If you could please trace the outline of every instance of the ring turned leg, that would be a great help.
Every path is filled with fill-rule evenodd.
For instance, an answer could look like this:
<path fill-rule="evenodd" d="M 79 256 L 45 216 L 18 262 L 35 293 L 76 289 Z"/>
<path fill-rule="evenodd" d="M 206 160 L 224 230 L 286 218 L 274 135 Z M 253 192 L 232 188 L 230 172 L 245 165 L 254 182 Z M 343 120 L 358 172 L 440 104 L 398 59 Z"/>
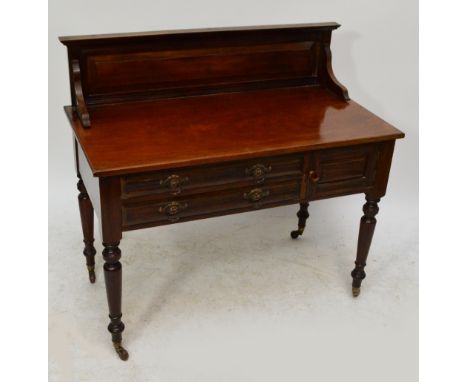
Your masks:
<path fill-rule="evenodd" d="M 122 267 L 120 262 L 121 252 L 118 246 L 120 244 L 119 243 L 104 243 L 103 257 L 105 262 L 104 267 L 104 273 L 107 296 L 110 322 L 108 326 L 108 329 L 111 334 L 114 347 L 118 355 L 121 360 L 127 360 L 129 355 L 126 349 L 122 347 L 122 333 L 125 327 L 121 319 L 122 315 L 121 311 L 122 289 Z"/>
<path fill-rule="evenodd" d="M 352 289 L 353 296 L 355 297 L 359 296 L 360 292 L 361 282 L 367 276 L 364 270 L 370 247 L 376 223 L 375 217 L 379 210 L 378 203 L 381 199 L 377 198 L 371 198 L 367 196 L 366 197 L 367 202 L 364 204 L 363 209 L 364 214 L 361 219 L 360 226 L 355 267 L 351 274 L 353 278 Z"/>
<path fill-rule="evenodd" d="M 309 203 L 300 203 L 300 209 L 297 214 L 297 216 L 299 219 L 298 226 L 298 230 L 295 230 L 291 232 L 291 237 L 294 239 L 298 238 L 299 235 L 302 235 L 306 225 L 306 221 L 309 216 L 308 209 Z"/>
<path fill-rule="evenodd" d="M 79 179 L 77 187 L 80 192 L 78 197 L 80 214 L 85 247 L 83 253 L 86 258 L 86 263 L 90 282 L 94 283 L 96 279 L 95 272 L 95 258 L 96 250 L 93 245 L 94 241 L 94 217 L 93 215 L 94 211 L 88 194 L 84 185 L 83 181 Z"/>

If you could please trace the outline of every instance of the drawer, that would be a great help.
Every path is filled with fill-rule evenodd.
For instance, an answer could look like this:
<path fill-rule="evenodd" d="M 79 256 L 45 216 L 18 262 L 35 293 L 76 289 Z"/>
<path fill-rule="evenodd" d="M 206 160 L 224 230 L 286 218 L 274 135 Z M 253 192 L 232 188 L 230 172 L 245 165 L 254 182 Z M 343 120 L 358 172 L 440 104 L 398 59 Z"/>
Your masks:
<path fill-rule="evenodd" d="M 374 184 L 375 174 L 379 153 L 378 146 L 372 145 L 370 146 L 359 146 L 351 148 L 344 148 L 318 151 L 313 154 L 311 182 L 312 186 L 312 198 L 320 198 L 333 196 L 344 195 L 351 193 L 364 191 L 369 188 Z"/>
<path fill-rule="evenodd" d="M 247 186 L 253 184 L 261 185 L 270 179 L 300 178 L 302 167 L 302 155 L 287 155 L 276 157 L 232 162 L 224 164 L 209 165 L 143 174 L 133 175 L 122 177 L 122 195 L 123 199 L 149 195 L 176 196 L 202 192 L 204 187 L 242 185 Z"/>
<path fill-rule="evenodd" d="M 129 200 L 124 202 L 122 207 L 123 227 L 126 230 L 143 226 L 149 226 L 173 223 L 181 221 L 252 210 L 279 205 L 289 204 L 298 202 L 301 184 L 301 180 L 291 180 L 267 185 L 258 185 L 225 190 L 221 192 L 212 192 L 188 196 L 180 196 L 158 201 L 150 200 L 136 202 Z"/>

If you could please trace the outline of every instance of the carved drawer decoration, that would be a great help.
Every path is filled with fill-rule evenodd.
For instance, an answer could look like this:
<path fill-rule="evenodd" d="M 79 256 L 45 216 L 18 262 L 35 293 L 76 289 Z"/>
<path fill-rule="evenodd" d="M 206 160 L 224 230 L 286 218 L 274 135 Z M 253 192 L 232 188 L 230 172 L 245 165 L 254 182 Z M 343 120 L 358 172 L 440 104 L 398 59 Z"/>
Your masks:
<path fill-rule="evenodd" d="M 270 195 L 270 191 L 265 189 L 259 188 L 255 188 L 247 192 L 246 191 L 243 195 L 244 199 L 249 201 L 252 202 L 253 207 L 256 208 L 260 208 L 262 204 L 262 201 Z"/>
<path fill-rule="evenodd" d="M 247 176 L 252 176 L 250 177 L 254 178 L 257 183 L 262 183 L 266 180 L 266 175 L 272 171 L 272 165 L 256 164 L 254 166 L 247 168 L 246 168 L 245 172 Z"/>
<path fill-rule="evenodd" d="M 181 186 L 187 183 L 188 183 L 189 179 L 188 176 L 182 176 L 175 174 L 171 175 L 170 175 L 166 178 L 160 180 L 160 185 L 168 189 L 170 189 L 172 194 L 175 195 L 179 194 L 181 191 Z"/>
<path fill-rule="evenodd" d="M 165 214 L 168 218 L 169 220 L 174 222 L 179 220 L 178 214 L 182 211 L 188 208 L 188 203 L 184 202 L 169 202 L 171 203 L 164 204 L 160 206 L 158 210 L 161 214 Z"/>

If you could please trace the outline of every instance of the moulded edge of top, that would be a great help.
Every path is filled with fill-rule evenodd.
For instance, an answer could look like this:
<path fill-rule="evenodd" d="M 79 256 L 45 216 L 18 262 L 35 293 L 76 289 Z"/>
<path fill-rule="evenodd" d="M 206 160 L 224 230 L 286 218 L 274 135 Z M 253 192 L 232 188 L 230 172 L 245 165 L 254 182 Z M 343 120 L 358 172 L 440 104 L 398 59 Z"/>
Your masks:
<path fill-rule="evenodd" d="M 252 31 L 278 30 L 287 29 L 305 29 L 328 30 L 333 30 L 339 28 L 340 24 L 333 22 L 325 22 L 321 23 L 311 23 L 275 25 L 249 26 L 215 28 L 193 29 L 168 30 L 158 31 L 121 33 L 101 34 L 65 36 L 60 36 L 59 41 L 65 45 L 69 45 L 77 43 L 90 42 L 98 42 L 111 39 L 144 38 L 169 35 L 184 34 L 214 33 Z"/>

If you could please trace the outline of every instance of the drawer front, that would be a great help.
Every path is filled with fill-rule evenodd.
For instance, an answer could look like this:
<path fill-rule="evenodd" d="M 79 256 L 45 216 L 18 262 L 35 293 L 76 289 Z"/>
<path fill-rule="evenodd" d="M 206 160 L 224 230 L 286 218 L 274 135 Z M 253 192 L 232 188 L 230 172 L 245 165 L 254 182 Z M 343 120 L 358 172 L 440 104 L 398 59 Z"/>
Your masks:
<path fill-rule="evenodd" d="M 186 197 L 180 196 L 157 201 L 151 200 L 136 202 L 128 200 L 122 205 L 123 226 L 126 230 L 143 226 L 150 226 L 166 224 L 206 217 L 240 212 L 298 202 L 301 184 L 300 180 L 290 180 L 268 185 L 258 185 L 225 190 L 221 192 L 213 192 L 193 195 Z"/>
<path fill-rule="evenodd" d="M 225 186 L 229 187 L 235 184 L 239 186 L 253 184 L 262 185 L 268 180 L 288 179 L 301 177 L 302 161 L 302 155 L 288 155 L 271 158 L 264 158 L 253 160 L 232 162 L 230 163 L 187 168 L 170 171 L 161 171 L 152 173 L 127 176 L 122 178 L 122 195 L 123 199 L 149 195 L 160 195 L 164 197 L 169 197 L 203 192 L 203 188 L 208 187 Z"/>
<path fill-rule="evenodd" d="M 312 199 L 343 195 L 356 192 L 362 192 L 372 187 L 374 183 L 376 167 L 379 155 L 378 146 L 373 145 L 371 146 L 359 146 L 352 148 L 347 148 L 318 151 L 313 154 L 312 169 L 310 173 Z"/>

